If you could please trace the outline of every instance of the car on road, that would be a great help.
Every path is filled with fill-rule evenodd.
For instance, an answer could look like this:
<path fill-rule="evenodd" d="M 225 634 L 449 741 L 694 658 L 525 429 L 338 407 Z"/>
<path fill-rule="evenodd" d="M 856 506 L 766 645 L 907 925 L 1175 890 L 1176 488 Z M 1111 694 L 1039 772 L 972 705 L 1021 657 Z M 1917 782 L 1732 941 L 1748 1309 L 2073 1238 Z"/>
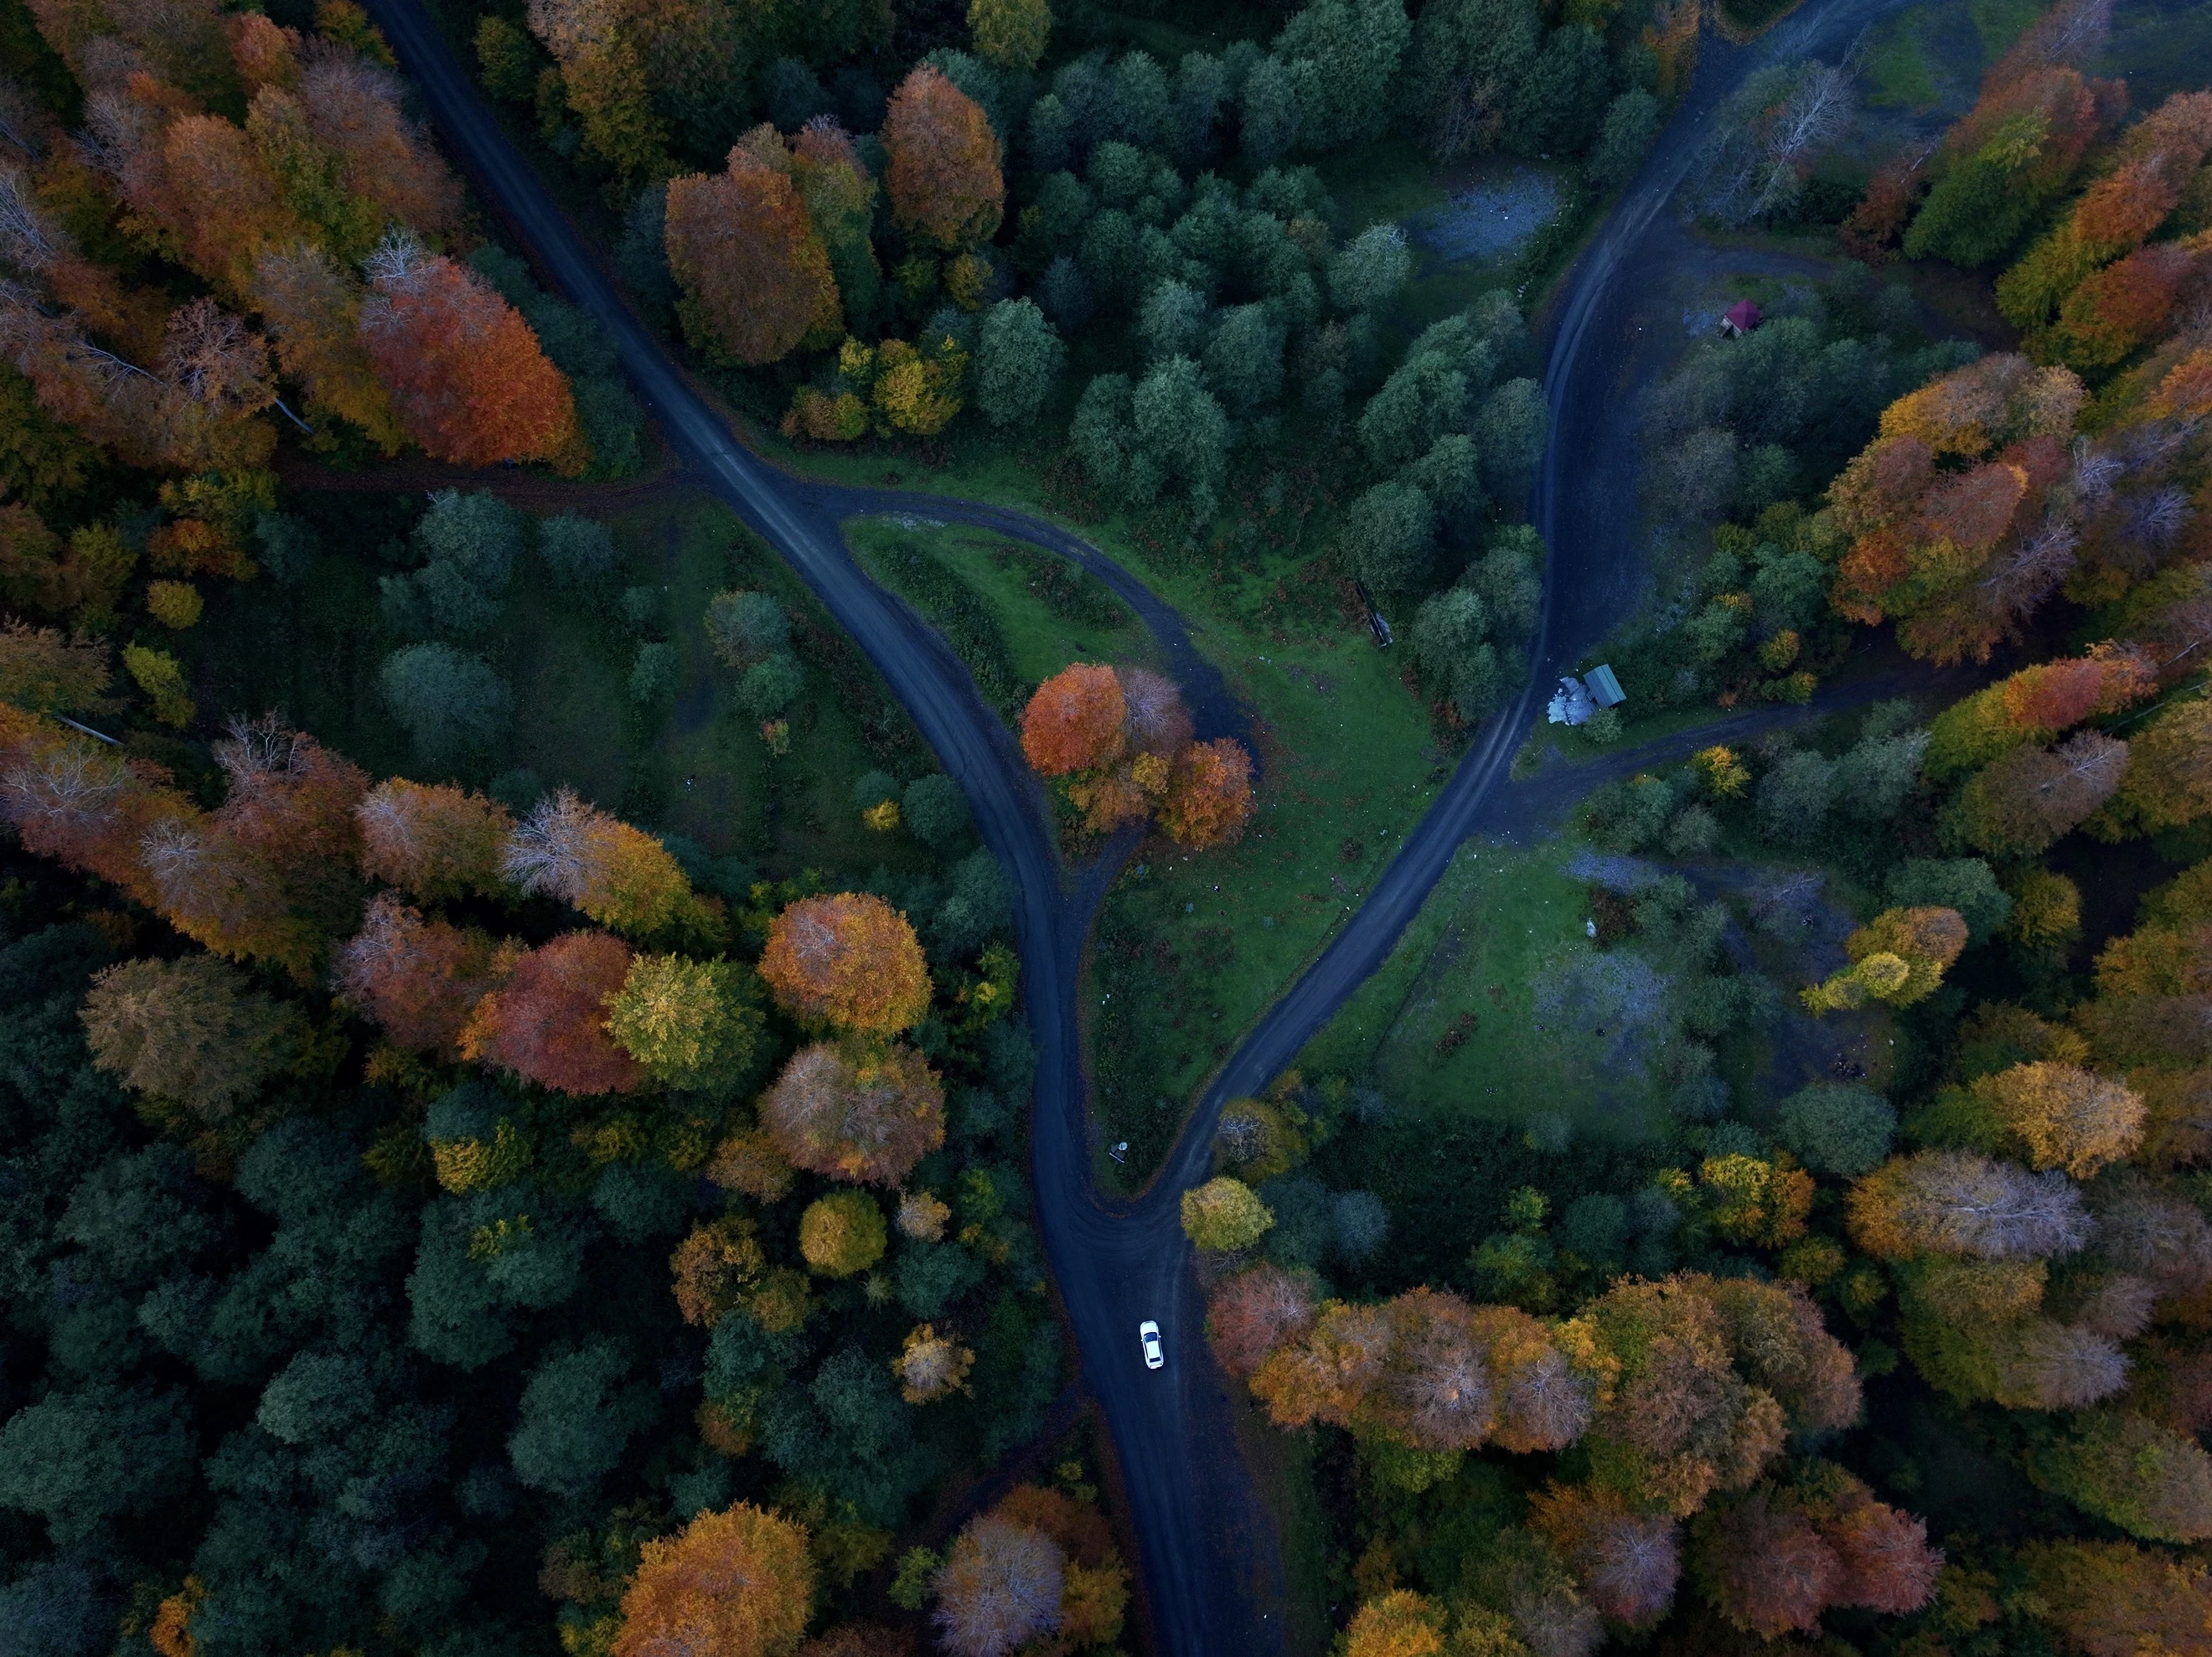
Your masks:
<path fill-rule="evenodd" d="M 1164 1368 L 1164 1359 L 1159 1327 L 1156 1321 L 1148 1320 L 1140 1324 L 1139 1332 L 1146 1368 L 1155 1370 Z"/>

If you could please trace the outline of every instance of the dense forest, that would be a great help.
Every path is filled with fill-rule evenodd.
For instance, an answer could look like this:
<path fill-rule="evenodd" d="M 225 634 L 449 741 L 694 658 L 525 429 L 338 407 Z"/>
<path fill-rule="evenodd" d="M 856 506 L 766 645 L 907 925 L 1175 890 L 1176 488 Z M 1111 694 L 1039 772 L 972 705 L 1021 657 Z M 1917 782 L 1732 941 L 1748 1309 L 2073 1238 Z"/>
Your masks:
<path fill-rule="evenodd" d="M 1127 1532 L 1054 1303 L 1027 1173 L 1034 1066 L 1006 876 L 883 682 L 763 541 L 677 482 L 599 328 L 537 282 L 432 143 L 386 41 L 353 0 L 0 0 L 0 1657 L 266 1654 L 1056 1657 L 1143 1642 Z M 1577 1657 L 1596 1649 L 2127 1656 L 2212 1651 L 2212 1134 L 2203 954 L 2212 917 L 2212 92 L 2135 100 L 2107 52 L 2109 0 L 1976 9 L 1978 82 L 1925 133 L 1863 120 L 1864 54 L 1763 68 L 1711 114 L 1680 200 L 1687 235 L 1795 262 L 1747 329 L 1698 329 L 1632 398 L 1643 601 L 1599 650 L 1630 695 L 1568 738 L 1579 759 L 1652 749 L 1575 803 L 1524 873 L 1571 885 L 1573 935 L 1488 984 L 1448 944 L 1430 1065 L 1507 1039 L 1617 1111 L 1611 1132 L 1483 1083 L 1424 1106 L 1378 1064 L 1307 1063 L 1222 1111 L 1207 1181 L 1181 1196 L 1217 1362 L 1251 1412 L 1296 1648 L 1362 1657 Z M 1388 692 L 1445 761 L 1521 691 L 1551 555 L 1523 508 L 1546 440 L 1542 301 L 1692 82 L 1703 31 L 1753 35 L 1778 8 L 1679 0 L 1317 0 L 1298 9 L 846 0 L 828 6 L 447 3 L 439 21 L 653 327 L 793 464 L 1048 501 L 1201 611 L 1218 653 L 1400 622 Z M 1366 856 L 1330 798 L 1284 784 L 1281 737 L 1204 738 L 1170 678 L 1073 638 L 1123 618 L 1084 576 L 1022 574 L 1053 639 L 1016 640 L 979 576 L 913 524 L 874 566 L 945 631 L 1034 770 L 1067 860 L 1128 859 L 1104 914 L 1093 1064 L 1130 1077 L 1184 940 L 1127 900 L 1156 865 Z M 1391 191 L 1523 168 L 1557 193 L 1545 225 L 1498 262 L 1442 271 Z M 1137 1134 L 1164 1149 L 1188 1102 L 1161 1096 Z M 1385 727 L 1335 720 L 1329 762 Z"/>
<path fill-rule="evenodd" d="M 1212 1265 L 1215 1353 L 1278 1427 L 1310 1433 L 1333 1513 L 1348 1654 L 1582 1652 L 1610 1637 L 1669 1651 L 2197 1652 L 2212 1624 L 2208 1324 L 2202 896 L 2212 877 L 2212 742 L 2198 656 L 2212 346 L 2206 343 L 2212 94 L 2188 92 L 2131 114 L 2123 83 L 2088 76 L 2107 13 L 2079 4 L 2052 12 L 1990 70 L 1974 106 L 1933 145 L 1875 170 L 1840 238 L 1862 264 L 1799 294 L 1746 338 L 1697 344 L 1647 396 L 1646 506 L 1680 574 L 1606 649 L 1642 710 L 1808 700 L 1881 628 L 1908 659 L 1991 664 L 1980 689 L 1946 705 L 1891 669 L 1898 696 L 1639 772 L 1586 798 L 1571 822 L 1590 941 L 1540 969 L 1534 1005 L 1553 1034 L 1654 1092 L 1662 1126 L 1643 1144 L 1583 1141 L 1561 1118 L 1453 1129 L 1483 1171 L 1462 1186 L 1387 1171 L 1435 1132 L 1356 1076 L 1290 1077 L 1224 1116 L 1214 1181 L 1185 1197 L 1186 1228 Z M 1898 358 L 1873 275 L 1902 255 L 1981 274 L 2017 347 L 1949 343 Z M 1331 1213 L 1355 1181 L 1392 1197 L 1390 1246 Z M 1881 405 L 1870 442 L 1838 448 L 1838 416 L 1863 397 Z"/>
<path fill-rule="evenodd" d="M 698 1640 L 732 1652 L 898 1653 L 923 1625 L 988 1622 L 994 1547 L 1024 1548 L 1062 1607 L 1063 1649 L 1114 1646 L 1129 1593 L 1079 1431 L 1049 1412 L 1065 1378 L 1021 1154 L 1031 1069 L 1003 875 L 884 689 L 767 550 L 725 518 L 532 514 L 482 489 L 354 495 L 318 486 L 409 451 L 463 468 L 505 460 L 584 483 L 636 474 L 651 441 L 603 337 L 480 233 L 364 15 L 339 0 L 294 23 L 207 7 L 11 15 L 0 124 L 5 435 L 0 441 L 0 816 L 4 816 L 6 1332 L 0 1350 L 0 1648 L 14 1653 L 643 1652 Z M 1139 686 L 1172 744 L 1146 743 L 1170 818 L 1196 841 L 1232 831 L 1249 791 L 1193 758 L 1172 685 Z M 700 753 L 761 783 L 737 822 L 694 812 L 715 849 L 665 827 Z M 1034 1475 L 930 1533 L 931 1503 L 1019 1449 Z M 568 728 L 531 695 L 580 675 L 611 691 L 611 713 Z M 663 733 L 681 697 L 721 707 L 699 750 L 672 755 Z M 559 782 L 592 772 L 653 835 Z M 649 543 L 665 528 L 681 555 L 677 598 Z"/>

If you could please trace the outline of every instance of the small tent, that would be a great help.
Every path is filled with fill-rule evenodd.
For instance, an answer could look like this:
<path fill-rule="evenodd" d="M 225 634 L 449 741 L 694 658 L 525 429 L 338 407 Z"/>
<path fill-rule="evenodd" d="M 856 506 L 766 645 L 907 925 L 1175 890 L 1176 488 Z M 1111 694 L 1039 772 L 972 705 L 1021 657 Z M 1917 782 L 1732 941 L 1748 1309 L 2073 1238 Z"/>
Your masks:
<path fill-rule="evenodd" d="M 1759 306 L 1749 299 L 1740 300 L 1724 313 L 1722 324 L 1723 337 L 1734 338 L 1754 331 L 1760 324 L 1762 314 Z"/>

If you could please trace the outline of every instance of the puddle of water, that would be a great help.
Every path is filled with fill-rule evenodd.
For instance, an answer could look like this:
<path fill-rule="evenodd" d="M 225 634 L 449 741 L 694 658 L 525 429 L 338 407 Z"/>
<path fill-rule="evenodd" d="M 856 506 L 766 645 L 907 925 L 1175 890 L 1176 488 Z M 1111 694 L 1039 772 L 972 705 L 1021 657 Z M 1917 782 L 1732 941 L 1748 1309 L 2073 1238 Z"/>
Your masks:
<path fill-rule="evenodd" d="M 1447 204 L 1423 210 L 1407 221 L 1407 230 L 1419 243 L 1447 264 L 1499 257 L 1522 246 L 1558 211 L 1558 187 L 1550 177 L 1528 168 L 1516 168 L 1511 173 L 1455 191 Z"/>

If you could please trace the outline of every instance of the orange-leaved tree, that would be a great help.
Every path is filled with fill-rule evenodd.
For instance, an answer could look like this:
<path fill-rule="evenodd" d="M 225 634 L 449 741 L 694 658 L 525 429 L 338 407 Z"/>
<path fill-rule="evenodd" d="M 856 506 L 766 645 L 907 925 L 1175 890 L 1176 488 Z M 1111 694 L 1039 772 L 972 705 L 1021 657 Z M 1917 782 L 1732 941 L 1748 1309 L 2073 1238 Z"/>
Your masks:
<path fill-rule="evenodd" d="M 1871 624 L 1893 616 L 1907 650 L 1942 661 L 1986 657 L 1997 640 L 2055 589 L 2073 566 L 2074 534 L 2050 535 L 2043 514 L 2045 496 L 2067 470 L 2064 448 L 2087 393 L 2077 378 L 2063 368 L 2039 368 L 2018 355 L 1994 355 L 1939 379 L 1889 405 L 1877 436 L 1832 485 L 1828 495 L 1837 526 L 1854 538 L 1839 567 L 1832 602 L 1844 615 Z"/>
<path fill-rule="evenodd" d="M 2069 296 L 2097 271 L 2146 241 L 2172 213 L 2212 145 L 2212 92 L 2177 93 L 2123 137 L 2112 169 L 2083 191 L 2067 216 L 1999 279 L 1996 288 L 1998 307 L 2014 325 L 2033 335 L 2052 323 Z"/>
<path fill-rule="evenodd" d="M 686 919 L 702 919 L 702 908 L 679 865 L 658 840 L 579 799 L 565 787 L 543 800 L 508 834 L 501 855 L 501 872 L 525 891 L 556 897 L 607 927 L 632 935 L 653 934 Z"/>
<path fill-rule="evenodd" d="M 677 1653 L 714 1653 L 718 1657 L 787 1657 L 798 1645 L 811 1614 L 816 1575 L 805 1527 L 743 1502 L 726 1509 L 702 1511 L 677 1534 L 644 1543 L 638 1568 L 622 1599 L 622 1624 L 611 1647 L 612 1657 L 665 1657 Z"/>
<path fill-rule="evenodd" d="M 481 277 L 443 255 L 430 254 L 409 232 L 389 233 L 368 263 L 371 292 L 360 308 L 360 331 L 403 431 L 434 458 L 466 465 L 484 465 L 507 460 L 556 461 L 581 469 L 580 438 L 568 382 L 544 355 L 535 335 L 519 313 Z"/>
<path fill-rule="evenodd" d="M 981 109 L 933 66 L 925 64 L 910 71 L 892 95 L 884 124 L 883 138 L 889 155 L 887 184 L 894 215 L 912 234 L 946 251 L 957 251 L 987 240 L 998 228 L 1005 207 L 1001 147 Z"/>
<path fill-rule="evenodd" d="M 1045 777 L 1066 775 L 1107 766 L 1121 756 L 1126 737 L 1127 707 L 1119 677 L 1111 666 L 1079 662 L 1045 680 L 1033 695 L 1024 713 L 1021 738 L 1024 754 L 1034 768 Z"/>
<path fill-rule="evenodd" d="M 1197 850 L 1232 842 L 1240 837 L 1253 810 L 1250 756 L 1234 738 L 1224 737 L 1190 746 L 1176 762 L 1160 815 L 1162 824 L 1177 842 Z"/>
<path fill-rule="evenodd" d="M 921 1054 L 901 1044 L 856 1058 L 826 1042 L 799 1049 L 759 1102 L 762 1124 L 783 1156 L 792 1165 L 848 1181 L 896 1187 L 922 1157 L 944 1143 L 943 1089 Z"/>
<path fill-rule="evenodd" d="M 2034 664 L 1951 705 L 1932 721 L 1923 765 L 1932 777 L 1941 780 L 1990 762 L 2026 744 L 2049 740 L 2085 719 L 2123 710 L 2155 689 L 2158 671 L 2151 654 L 2135 645 L 2100 644 L 2081 657 Z"/>
<path fill-rule="evenodd" d="M 668 185 L 664 238 L 670 268 L 685 292 L 678 309 L 687 335 L 695 345 L 751 366 L 777 361 L 810 339 L 833 343 L 842 329 L 842 303 L 827 252 L 793 179 L 791 161 L 772 129 L 766 129 L 770 147 L 742 141 L 732 149 L 723 173 L 678 177 Z"/>
<path fill-rule="evenodd" d="M 387 454 L 397 453 L 405 439 L 360 327 L 362 292 L 325 250 L 308 241 L 264 248 L 255 259 L 251 294 L 273 337 L 286 376 L 303 386 L 308 416 L 336 415 L 356 425 Z"/>
<path fill-rule="evenodd" d="M 514 824 L 505 805 L 452 786 L 428 786 L 394 777 L 368 791 L 357 807 L 363 873 L 404 890 L 422 901 L 436 901 L 472 893 L 490 897 L 503 889 L 502 855 Z"/>
<path fill-rule="evenodd" d="M 800 900 L 785 907 L 772 924 L 759 965 L 760 976 L 787 1013 L 809 1025 L 834 1027 L 866 1036 L 886 1037 L 913 1027 L 927 1011 L 931 992 L 927 964 L 913 927 L 903 913 L 870 893 L 844 893 Z"/>

